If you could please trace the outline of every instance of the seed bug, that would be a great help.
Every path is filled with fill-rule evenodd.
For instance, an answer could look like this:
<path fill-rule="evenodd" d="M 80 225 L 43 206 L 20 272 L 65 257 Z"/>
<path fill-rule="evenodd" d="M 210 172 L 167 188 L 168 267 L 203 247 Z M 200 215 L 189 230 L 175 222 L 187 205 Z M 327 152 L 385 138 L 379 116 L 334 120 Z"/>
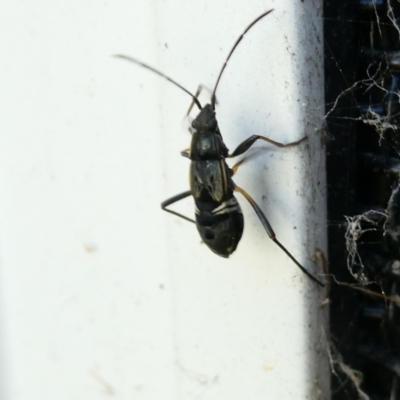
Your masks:
<path fill-rule="evenodd" d="M 198 230 L 203 242 L 217 255 L 227 258 L 234 252 L 241 238 L 244 226 L 243 214 L 234 192 L 241 193 L 253 208 L 269 236 L 306 275 L 320 286 L 324 286 L 321 282 L 304 268 L 278 240 L 268 220 L 262 210 L 248 193 L 233 182 L 232 177 L 239 167 L 243 160 L 239 162 L 231 168 L 226 163 L 226 158 L 232 158 L 243 154 L 258 140 L 262 140 L 279 147 L 287 147 L 296 145 L 304 141 L 306 137 L 288 144 L 283 144 L 263 136 L 253 135 L 245 140 L 231 153 L 224 143 L 217 123 L 215 110 L 216 100 L 216 91 L 223 73 L 231 56 L 247 32 L 259 21 L 274 10 L 269 10 L 260 15 L 248 26 L 237 40 L 228 55 L 220 71 L 211 96 L 210 104 L 202 106 L 198 98 L 202 89 L 201 84 L 194 95 L 173 79 L 154 68 L 129 56 L 121 55 L 115 56 L 134 63 L 143 67 L 164 78 L 188 94 L 193 99 L 187 114 L 195 104 L 200 111 L 196 118 L 192 121 L 191 128 L 192 138 L 190 148 L 181 152 L 181 155 L 191 160 L 190 173 L 190 190 L 183 192 L 164 201 L 160 206 L 163 210 L 196 224 Z M 189 196 L 193 196 L 195 203 L 195 221 L 167 207 Z"/>

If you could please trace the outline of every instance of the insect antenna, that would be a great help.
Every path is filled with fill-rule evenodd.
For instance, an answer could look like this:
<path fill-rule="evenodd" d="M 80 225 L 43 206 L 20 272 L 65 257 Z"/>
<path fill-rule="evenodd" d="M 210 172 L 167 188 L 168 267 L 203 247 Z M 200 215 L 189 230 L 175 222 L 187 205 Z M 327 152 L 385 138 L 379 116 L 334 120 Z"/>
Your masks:
<path fill-rule="evenodd" d="M 220 72 L 211 97 L 211 105 L 213 110 L 215 110 L 215 100 L 216 92 L 219 82 L 228 62 L 231 56 L 235 50 L 238 45 L 241 41 L 246 33 L 260 20 L 267 15 L 273 11 L 273 9 L 267 11 L 255 19 L 245 30 L 235 43 L 230 52 L 222 67 Z"/>
<path fill-rule="evenodd" d="M 139 65 L 143 67 L 164 78 L 178 87 L 192 97 L 193 101 L 201 111 L 202 107 L 197 97 L 190 92 L 181 85 L 166 75 L 152 67 L 146 64 L 131 57 L 124 55 L 117 54 L 119 55 L 114 55 L 114 57 L 121 58 Z"/>

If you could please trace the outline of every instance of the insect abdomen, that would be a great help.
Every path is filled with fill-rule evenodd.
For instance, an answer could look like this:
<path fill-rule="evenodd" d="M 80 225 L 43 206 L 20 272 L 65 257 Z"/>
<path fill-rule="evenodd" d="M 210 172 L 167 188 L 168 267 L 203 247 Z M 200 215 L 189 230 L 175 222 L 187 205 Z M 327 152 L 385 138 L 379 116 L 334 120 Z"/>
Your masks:
<path fill-rule="evenodd" d="M 196 226 L 204 243 L 215 253 L 223 257 L 227 257 L 234 252 L 242 236 L 244 225 L 244 221 L 241 208 L 235 197 L 233 195 L 230 199 L 217 206 L 212 211 L 206 211 L 201 209 L 203 205 L 201 202 L 196 202 Z"/>

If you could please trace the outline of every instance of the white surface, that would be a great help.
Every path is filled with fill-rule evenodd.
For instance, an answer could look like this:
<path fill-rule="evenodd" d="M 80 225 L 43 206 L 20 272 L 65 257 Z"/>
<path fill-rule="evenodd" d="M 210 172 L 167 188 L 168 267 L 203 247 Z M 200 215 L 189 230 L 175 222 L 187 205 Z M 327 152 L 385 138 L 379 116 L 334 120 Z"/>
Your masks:
<path fill-rule="evenodd" d="M 218 89 L 218 121 L 227 146 L 232 150 L 250 134 L 263 134 L 283 143 L 308 135 L 308 142 L 296 148 L 281 150 L 257 143 L 263 149 L 241 167 L 235 179 L 263 208 L 282 243 L 313 272 L 321 268 L 311 261 L 316 247 L 325 249 L 325 166 L 319 133 L 323 114 L 322 7 L 319 1 L 168 1 L 58 2 L 17 0 L 0 4 L 0 31 L 2 55 L 0 141 L 0 394 L 1 400 L 127 399 L 166 400 L 213 399 L 329 399 L 329 376 L 323 332 L 327 309 L 320 308 L 324 295 L 268 238 L 252 210 L 240 197 L 245 217 L 245 231 L 239 247 L 229 260 L 217 257 L 202 244 L 193 225 L 160 211 L 160 201 L 188 189 L 188 160 L 178 155 L 191 141 L 183 119 L 191 98 L 149 71 L 109 56 L 119 53 L 128 54 L 155 66 L 194 92 L 200 82 L 212 88 L 227 53 L 243 29 L 265 9 L 276 9 L 249 32 L 231 59 Z M 175 208 L 193 216 L 192 199 L 185 199 Z"/>

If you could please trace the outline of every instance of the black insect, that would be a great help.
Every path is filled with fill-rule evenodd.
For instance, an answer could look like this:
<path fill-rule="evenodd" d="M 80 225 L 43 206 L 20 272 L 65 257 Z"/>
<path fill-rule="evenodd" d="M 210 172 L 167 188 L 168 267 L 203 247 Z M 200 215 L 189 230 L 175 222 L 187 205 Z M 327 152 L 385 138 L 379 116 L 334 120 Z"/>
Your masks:
<path fill-rule="evenodd" d="M 245 34 L 260 20 L 273 11 L 269 10 L 254 20 L 237 40 L 231 50 L 220 72 L 212 94 L 210 103 L 202 107 L 198 98 L 202 89 L 200 85 L 195 96 L 177 82 L 150 66 L 133 58 L 123 55 L 116 56 L 140 65 L 163 77 L 187 93 L 193 101 L 189 109 L 188 115 L 194 103 L 201 111 L 192 123 L 192 139 L 190 148 L 180 153 L 191 160 L 190 173 L 190 190 L 184 192 L 164 201 L 161 205 L 162 209 L 186 220 L 195 223 L 203 241 L 213 252 L 223 257 L 227 257 L 234 252 L 242 235 L 244 224 L 241 208 L 233 192 L 239 192 L 248 200 L 262 223 L 269 236 L 291 259 L 300 269 L 319 285 L 324 286 L 321 282 L 306 270 L 277 239 L 271 226 L 263 212 L 250 195 L 233 182 L 232 177 L 243 161 L 238 162 L 231 170 L 224 159 L 235 157 L 244 153 L 259 139 L 280 147 L 294 146 L 306 139 L 305 137 L 295 142 L 284 144 L 272 140 L 264 136 L 254 135 L 245 140 L 230 154 L 223 140 L 217 123 L 215 110 L 216 98 L 216 91 L 223 72 L 231 56 Z M 195 221 L 167 208 L 171 205 L 189 196 L 193 196 L 196 208 L 195 213 Z"/>

